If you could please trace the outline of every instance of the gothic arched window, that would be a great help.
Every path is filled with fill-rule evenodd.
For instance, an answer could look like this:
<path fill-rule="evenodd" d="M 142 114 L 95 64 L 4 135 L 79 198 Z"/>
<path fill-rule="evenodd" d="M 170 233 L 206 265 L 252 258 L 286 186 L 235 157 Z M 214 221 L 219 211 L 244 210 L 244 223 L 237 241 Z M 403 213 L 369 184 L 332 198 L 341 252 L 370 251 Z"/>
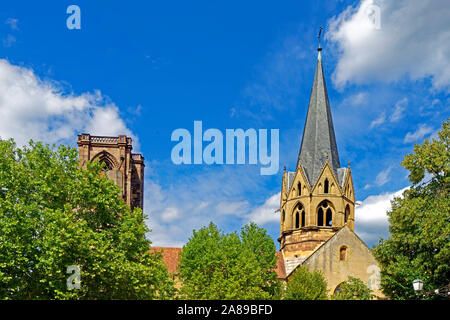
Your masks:
<path fill-rule="evenodd" d="M 295 228 L 297 229 L 301 226 L 303 227 L 305 223 L 304 220 L 305 212 L 303 207 L 301 203 L 298 203 L 294 210 L 295 218 Z M 300 219 L 301 217 L 301 221 Z"/>
<path fill-rule="evenodd" d="M 100 163 L 103 164 L 103 171 L 109 171 L 113 169 L 113 166 L 111 162 L 105 157 L 100 160 Z"/>
<path fill-rule="evenodd" d="M 337 295 L 341 290 L 341 287 L 342 283 L 340 283 L 335 289 L 333 293 L 333 295 Z"/>
<path fill-rule="evenodd" d="M 347 223 L 348 221 L 348 219 L 350 215 L 350 209 L 348 205 L 347 205 L 345 209 L 344 219 L 344 223 Z"/>
<path fill-rule="evenodd" d="M 301 184 L 299 181 L 298 186 L 298 196 L 301 196 Z"/>
<path fill-rule="evenodd" d="M 324 226 L 331 227 L 332 225 L 332 221 L 333 211 L 328 201 L 324 200 L 319 204 L 317 212 L 317 225 L 320 226 Z"/>
<path fill-rule="evenodd" d="M 329 183 L 328 179 L 325 179 L 324 186 L 324 193 L 329 193 Z"/>
<path fill-rule="evenodd" d="M 317 221 L 318 226 L 323 226 L 323 209 L 321 208 L 319 208 L 318 213 Z"/>
<path fill-rule="evenodd" d="M 331 227 L 332 225 L 332 212 L 330 208 L 328 208 L 326 212 L 326 226 L 327 226 Z"/>

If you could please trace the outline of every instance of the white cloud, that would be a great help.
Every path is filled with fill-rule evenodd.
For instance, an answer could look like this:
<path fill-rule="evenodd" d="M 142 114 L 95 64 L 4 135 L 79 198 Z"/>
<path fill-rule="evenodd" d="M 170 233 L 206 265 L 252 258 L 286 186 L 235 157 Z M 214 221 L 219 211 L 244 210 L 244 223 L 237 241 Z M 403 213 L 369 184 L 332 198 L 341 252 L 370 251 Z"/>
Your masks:
<path fill-rule="evenodd" d="M 243 213 L 247 210 L 249 205 L 248 201 L 220 201 L 215 207 L 215 212 L 218 214 L 228 214 L 239 215 Z"/>
<path fill-rule="evenodd" d="M 357 106 L 363 104 L 367 98 L 368 95 L 367 92 L 359 92 L 359 93 L 352 95 L 344 100 L 343 103 L 345 105 Z"/>
<path fill-rule="evenodd" d="M 404 143 L 408 143 L 420 140 L 424 138 L 427 135 L 433 132 L 434 129 L 433 128 L 428 126 L 425 124 L 421 124 L 418 129 L 414 132 L 408 132 L 405 137 L 404 139 Z"/>
<path fill-rule="evenodd" d="M 395 197 L 400 197 L 408 187 L 393 193 L 386 193 L 367 197 L 359 206 L 356 206 L 355 213 L 355 232 L 367 243 L 376 243 L 381 237 L 386 238 L 389 234 L 389 226 L 387 212 L 391 210 L 391 200 Z"/>
<path fill-rule="evenodd" d="M 9 25 L 12 30 L 19 30 L 18 25 L 19 20 L 15 18 L 8 18 L 5 22 L 5 24 Z"/>
<path fill-rule="evenodd" d="M 381 125 L 388 121 L 392 123 L 397 122 L 404 116 L 404 111 L 406 110 L 406 106 L 408 102 L 408 98 L 404 98 L 398 101 L 397 101 L 395 105 L 394 104 L 394 109 L 392 113 L 389 117 L 386 116 L 386 112 L 384 112 L 377 118 L 370 123 L 370 129 L 374 129 L 373 128 Z"/>
<path fill-rule="evenodd" d="M 382 124 L 386 121 L 386 114 L 383 112 L 378 118 L 372 121 L 370 125 L 370 129 L 371 129 Z"/>
<path fill-rule="evenodd" d="M 365 83 L 374 80 L 387 82 L 396 81 L 406 76 L 413 80 L 431 77 L 434 89 L 441 89 L 450 87 L 450 18 L 450 2 L 446 0 L 362 0 L 357 7 L 349 7 L 337 17 L 333 17 L 329 22 L 330 27 L 326 37 L 338 46 L 340 55 L 336 69 L 333 75 L 334 82 L 339 88 L 350 82 Z M 377 27 L 369 13 L 374 12 L 373 8 L 380 8 L 380 28 Z"/>
<path fill-rule="evenodd" d="M 388 168 L 380 172 L 377 176 L 375 182 L 377 186 L 381 186 L 385 184 L 389 181 L 390 173 L 393 168 L 393 166 L 389 166 Z"/>
<path fill-rule="evenodd" d="M 394 110 L 389 119 L 391 123 L 392 122 L 396 122 L 400 120 L 403 116 L 405 114 L 403 114 L 406 108 L 406 106 L 408 103 L 408 99 L 405 97 L 397 102 L 394 107 Z"/>
<path fill-rule="evenodd" d="M 61 84 L 55 81 L 41 79 L 30 69 L 13 65 L 6 60 L 0 58 L 0 137 L 4 139 L 12 137 L 20 145 L 25 145 L 30 138 L 48 143 L 63 143 L 74 144 L 77 134 L 85 132 L 95 135 L 112 135 L 125 134 L 133 137 L 133 145 L 138 149 L 138 143 L 137 139 L 126 126 L 124 121 L 120 117 L 118 107 L 98 91 L 77 95 L 73 93 L 66 93 Z"/>
<path fill-rule="evenodd" d="M 279 223 L 280 219 L 279 213 L 274 212 L 279 209 L 280 205 L 280 201 L 281 191 L 280 193 L 275 194 L 267 199 L 263 205 L 254 209 L 248 216 L 248 220 L 254 222 L 259 225 L 263 225 L 269 223 Z"/>
<path fill-rule="evenodd" d="M 177 208 L 173 207 L 168 207 L 162 214 L 162 219 L 163 221 L 168 222 L 172 221 L 180 217 L 180 212 Z"/>

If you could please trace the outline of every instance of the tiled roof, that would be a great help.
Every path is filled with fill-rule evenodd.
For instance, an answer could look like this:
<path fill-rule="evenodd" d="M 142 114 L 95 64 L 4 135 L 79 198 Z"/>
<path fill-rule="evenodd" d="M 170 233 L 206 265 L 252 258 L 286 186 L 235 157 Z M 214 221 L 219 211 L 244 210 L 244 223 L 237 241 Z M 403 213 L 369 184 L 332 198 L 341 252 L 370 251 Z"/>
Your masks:
<path fill-rule="evenodd" d="M 277 264 L 275 272 L 277 273 L 277 277 L 280 279 L 285 279 L 286 277 L 285 266 L 283 257 L 282 252 L 278 251 L 276 252 L 277 260 Z"/>
<path fill-rule="evenodd" d="M 287 172 L 287 190 L 289 191 L 292 185 L 296 173 L 294 172 Z"/>
<path fill-rule="evenodd" d="M 301 145 L 297 164 L 297 168 L 301 162 L 310 185 L 314 185 L 323 167 L 326 157 L 328 157 L 328 162 L 335 174 L 340 166 L 340 162 L 338 152 L 330 107 L 325 81 L 320 50 L 319 52 L 314 81 L 311 94 L 307 115 L 303 132 Z"/>
<path fill-rule="evenodd" d="M 176 274 L 178 273 L 177 269 L 178 263 L 179 254 L 181 253 L 182 249 L 183 248 L 171 247 L 151 247 L 150 250 L 152 252 L 157 251 L 161 252 L 162 250 L 162 258 L 168 269 L 168 272 L 172 274 Z"/>
<path fill-rule="evenodd" d="M 174 274 L 178 274 L 177 268 L 179 256 L 183 248 L 171 247 L 151 247 L 150 250 L 151 252 L 158 251 L 162 253 L 163 260 L 167 267 L 169 273 Z M 283 280 L 286 276 L 284 261 L 283 257 L 281 252 L 276 252 L 277 262 L 275 272 L 277 273 L 277 277 Z"/>

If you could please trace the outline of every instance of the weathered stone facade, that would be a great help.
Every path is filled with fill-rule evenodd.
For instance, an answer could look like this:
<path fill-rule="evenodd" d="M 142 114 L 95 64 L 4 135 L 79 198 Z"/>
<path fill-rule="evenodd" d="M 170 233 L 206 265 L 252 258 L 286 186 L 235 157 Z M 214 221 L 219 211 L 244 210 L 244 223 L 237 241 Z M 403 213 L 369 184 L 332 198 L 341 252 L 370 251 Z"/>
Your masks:
<path fill-rule="evenodd" d="M 309 255 L 318 246 L 330 238 L 341 226 L 348 225 L 350 229 L 354 231 L 354 210 L 355 202 L 350 168 L 344 169 L 344 180 L 341 186 L 326 160 L 324 167 L 315 184 L 311 187 L 305 176 L 300 162 L 296 172 L 284 172 L 283 177 L 280 208 L 280 248 L 283 252 L 284 256 L 288 258 Z M 323 187 L 327 184 L 327 189 Z"/>
<path fill-rule="evenodd" d="M 144 173 L 144 157 L 140 154 L 136 154 L 132 153 L 132 139 L 124 135 L 116 137 L 92 136 L 89 134 L 78 134 L 79 160 L 82 167 L 86 166 L 87 162 L 97 160 L 105 164 L 104 173 L 120 187 L 122 191 L 121 195 L 125 201 L 131 208 L 138 207 L 143 209 Z"/>
<path fill-rule="evenodd" d="M 349 275 L 363 281 L 373 292 L 377 296 L 381 298 L 382 294 L 379 288 L 379 268 L 377 263 L 370 250 L 358 236 L 349 228 L 345 226 L 326 242 L 318 248 L 316 252 L 304 260 L 302 264 L 311 270 L 321 270 L 328 283 L 328 289 L 332 295 L 341 283 L 347 280 Z M 288 278 L 293 274 L 291 273 Z"/>

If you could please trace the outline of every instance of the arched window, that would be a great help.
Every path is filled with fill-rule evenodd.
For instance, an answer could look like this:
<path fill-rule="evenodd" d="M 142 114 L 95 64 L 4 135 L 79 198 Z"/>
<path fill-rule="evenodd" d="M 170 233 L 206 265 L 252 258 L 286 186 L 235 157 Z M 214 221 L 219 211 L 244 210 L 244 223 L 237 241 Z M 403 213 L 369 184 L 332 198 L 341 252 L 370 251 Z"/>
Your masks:
<path fill-rule="evenodd" d="M 282 221 L 284 224 L 285 220 L 285 212 L 283 209 L 282 214 Z"/>
<path fill-rule="evenodd" d="M 345 209 L 344 220 L 345 225 L 348 221 L 348 219 L 350 215 L 350 209 L 348 205 L 347 205 Z"/>
<path fill-rule="evenodd" d="M 100 160 L 101 165 L 102 163 L 103 165 L 103 171 L 109 171 L 113 169 L 113 166 L 111 162 L 105 157 Z"/>
<path fill-rule="evenodd" d="M 345 261 L 346 259 L 346 252 L 347 248 L 346 246 L 342 246 L 340 249 L 339 253 L 340 261 Z"/>
<path fill-rule="evenodd" d="M 323 209 L 321 208 L 319 208 L 318 213 L 317 221 L 318 226 L 323 226 Z"/>
<path fill-rule="evenodd" d="M 295 220 L 295 228 L 297 229 L 301 226 L 303 227 L 305 222 L 304 221 L 305 212 L 303 207 L 301 203 L 298 203 L 293 212 L 294 212 L 295 216 L 294 218 Z M 301 217 L 301 221 L 300 219 Z"/>
<path fill-rule="evenodd" d="M 301 184 L 299 181 L 298 186 L 298 196 L 301 196 Z"/>
<path fill-rule="evenodd" d="M 342 283 L 340 283 L 335 289 L 333 293 L 333 295 L 337 295 L 341 290 L 341 287 Z"/>
<path fill-rule="evenodd" d="M 317 225 L 320 226 L 324 226 L 331 227 L 332 225 L 333 210 L 330 204 L 326 199 L 319 204 L 317 212 Z"/>
<path fill-rule="evenodd" d="M 328 179 L 325 179 L 324 186 L 324 193 L 329 193 L 329 183 Z"/>
<path fill-rule="evenodd" d="M 326 212 L 326 226 L 327 226 L 331 227 L 332 225 L 332 212 L 330 208 L 328 208 Z"/>

